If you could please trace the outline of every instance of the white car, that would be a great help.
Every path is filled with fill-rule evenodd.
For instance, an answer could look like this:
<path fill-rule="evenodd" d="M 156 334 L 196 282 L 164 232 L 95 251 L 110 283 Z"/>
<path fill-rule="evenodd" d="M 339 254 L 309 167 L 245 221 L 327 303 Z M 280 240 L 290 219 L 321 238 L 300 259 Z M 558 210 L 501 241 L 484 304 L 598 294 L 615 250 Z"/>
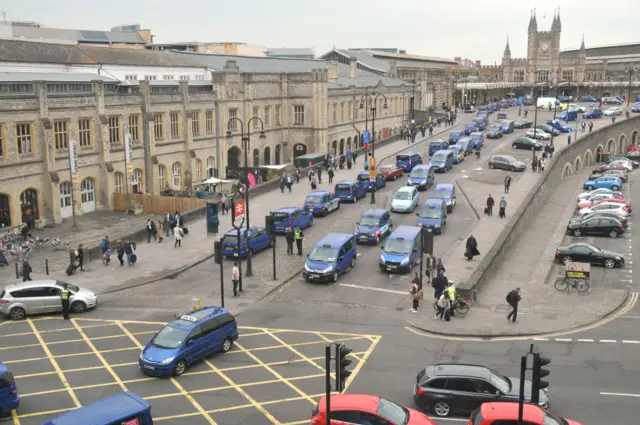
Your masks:
<path fill-rule="evenodd" d="M 622 115 L 624 111 L 622 107 L 611 107 L 603 112 L 604 117 L 605 116 Z"/>
<path fill-rule="evenodd" d="M 604 211 L 614 213 L 621 216 L 622 218 L 627 219 L 629 214 L 624 204 L 616 203 L 604 202 L 592 208 L 583 208 L 579 210 L 579 215 L 583 216 L 587 214 L 600 211 Z"/>
<path fill-rule="evenodd" d="M 396 191 L 393 196 L 391 203 L 391 211 L 396 212 L 406 212 L 410 213 L 417 207 L 419 200 L 418 192 L 416 187 L 412 186 L 403 186 Z"/>
<path fill-rule="evenodd" d="M 614 192 L 616 192 L 612 190 L 607 188 L 601 188 L 581 193 L 578 196 L 578 201 L 591 197 L 597 194 L 610 194 Z"/>
<path fill-rule="evenodd" d="M 549 140 L 551 139 L 551 135 L 542 130 L 538 129 L 530 129 L 526 132 L 526 136 L 533 139 L 545 140 Z"/>
<path fill-rule="evenodd" d="M 566 109 L 570 111 L 578 111 L 578 112 L 582 113 L 586 112 L 586 108 L 577 104 L 573 103 L 569 104 L 568 104 Z"/>
<path fill-rule="evenodd" d="M 578 208 L 580 209 L 585 207 L 586 205 L 608 199 L 616 199 L 612 193 L 599 193 L 601 194 L 596 194 L 587 198 L 580 200 L 578 204 Z"/>
<path fill-rule="evenodd" d="M 634 170 L 633 169 L 633 167 L 632 163 L 624 160 L 614 160 L 616 161 L 612 161 L 611 164 L 618 164 L 625 168 L 625 170 L 630 171 Z"/>

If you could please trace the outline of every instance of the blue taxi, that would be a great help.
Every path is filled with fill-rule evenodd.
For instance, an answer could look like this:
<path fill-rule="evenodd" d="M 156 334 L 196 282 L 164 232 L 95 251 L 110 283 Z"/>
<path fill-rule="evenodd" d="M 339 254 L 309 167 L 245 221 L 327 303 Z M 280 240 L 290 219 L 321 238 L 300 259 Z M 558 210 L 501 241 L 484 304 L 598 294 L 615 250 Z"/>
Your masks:
<path fill-rule="evenodd" d="M 345 180 L 337 183 L 334 187 L 334 192 L 335 196 L 339 198 L 340 202 L 348 201 L 351 202 L 356 203 L 358 199 L 363 198 L 366 194 L 367 190 L 363 183 L 359 181 Z"/>
<path fill-rule="evenodd" d="M 420 165 L 414 168 L 409 175 L 407 186 L 416 186 L 418 190 L 426 190 L 432 186 L 435 180 L 435 168 L 430 164 L 425 165 Z M 436 154 L 439 155 L 440 153 Z"/>
<path fill-rule="evenodd" d="M 456 205 L 456 188 L 455 184 L 449 183 L 442 183 L 438 184 L 429 199 L 434 198 L 439 198 L 444 200 L 447 208 L 447 213 L 452 213 Z"/>
<path fill-rule="evenodd" d="M 246 257 L 251 249 L 252 255 L 260 251 L 272 246 L 272 237 L 268 235 L 265 228 L 256 226 L 251 226 L 248 230 L 244 228 L 240 230 L 240 244 L 238 244 L 238 230 L 232 229 L 225 233 L 221 239 L 222 247 L 222 255 L 225 257 Z"/>
<path fill-rule="evenodd" d="M 315 191 L 308 194 L 305 200 L 304 207 L 303 207 L 305 211 L 314 215 L 321 215 L 326 216 L 331 212 L 340 209 L 340 202 L 339 198 L 329 191 Z"/>
<path fill-rule="evenodd" d="M 449 138 L 449 142 L 450 144 L 454 144 L 464 135 L 462 130 L 455 130 L 451 132 Z"/>
<path fill-rule="evenodd" d="M 454 153 L 454 160 L 455 164 L 458 164 L 464 161 L 465 155 L 464 147 L 462 146 L 457 145 L 453 145 L 448 148 L 448 149 Z"/>
<path fill-rule="evenodd" d="M 441 233 L 446 223 L 446 202 L 441 198 L 437 198 L 429 197 L 425 203 L 416 214 L 418 216 L 417 221 L 417 225 L 425 229 L 430 232 L 437 234 Z"/>
<path fill-rule="evenodd" d="M 357 245 L 356 238 L 353 234 L 337 233 L 329 233 L 315 245 L 313 249 L 307 256 L 303 272 L 303 277 L 308 281 L 331 282 L 337 282 L 340 275 L 354 268 L 356 263 L 357 255 Z"/>
<path fill-rule="evenodd" d="M 43 425 L 82 425 L 86 424 L 99 425 L 152 425 L 153 421 L 150 404 L 137 394 L 130 392 L 122 392 L 70 411 L 47 421 Z"/>
<path fill-rule="evenodd" d="M 155 376 L 178 376 L 183 374 L 188 366 L 201 359 L 217 352 L 228 352 L 239 336 L 236 321 L 227 309 L 220 307 L 205 307 L 188 313 L 169 323 L 157 332 L 141 352 L 139 358 L 139 367 L 144 373 Z"/>
<path fill-rule="evenodd" d="M 483 133 L 479 132 L 473 132 L 469 137 L 471 138 L 474 144 L 474 149 L 478 150 L 482 148 L 484 144 L 484 137 Z"/>
<path fill-rule="evenodd" d="M 6 366 L 0 361 L 0 419 L 11 416 L 11 412 L 19 407 L 20 401 L 14 377 L 8 370 Z"/>
<path fill-rule="evenodd" d="M 391 216 L 389 211 L 385 209 L 370 209 L 363 213 L 356 225 L 355 235 L 358 243 L 373 243 L 378 244 L 382 238 L 388 235 L 391 231 L 392 227 Z"/>
<path fill-rule="evenodd" d="M 449 143 L 445 141 L 439 140 L 435 141 L 433 141 L 429 143 L 429 156 L 433 155 L 436 152 L 440 150 L 445 150 L 449 147 Z"/>
<path fill-rule="evenodd" d="M 386 243 L 382 248 L 382 253 L 379 262 L 379 266 L 382 271 L 393 272 L 410 272 L 414 265 L 419 263 L 421 256 L 421 228 L 412 226 L 399 226 L 387 239 Z"/>
<path fill-rule="evenodd" d="M 464 134 L 468 136 L 469 135 L 474 132 L 478 131 L 478 128 L 476 124 L 472 122 L 465 125 L 464 132 Z"/>
<path fill-rule="evenodd" d="M 380 172 L 376 172 L 375 179 L 374 183 L 371 180 L 370 175 L 368 171 L 362 171 L 358 173 L 356 180 L 360 182 L 365 186 L 366 191 L 371 192 L 372 190 L 377 191 L 378 189 L 386 187 L 386 179 Z"/>
<path fill-rule="evenodd" d="M 484 131 L 486 127 L 486 124 L 483 118 L 475 118 L 473 121 L 477 127 L 478 131 Z"/>
<path fill-rule="evenodd" d="M 310 213 L 298 207 L 284 207 L 272 212 L 273 217 L 274 219 L 275 233 L 280 233 L 284 234 L 289 227 L 293 229 L 295 228 L 304 229 L 313 225 L 313 214 Z"/>
<path fill-rule="evenodd" d="M 405 153 L 401 153 L 396 155 L 396 163 L 397 167 L 403 169 L 404 172 L 409 172 L 416 166 L 423 163 L 422 158 L 420 154 L 413 152 L 407 152 Z"/>

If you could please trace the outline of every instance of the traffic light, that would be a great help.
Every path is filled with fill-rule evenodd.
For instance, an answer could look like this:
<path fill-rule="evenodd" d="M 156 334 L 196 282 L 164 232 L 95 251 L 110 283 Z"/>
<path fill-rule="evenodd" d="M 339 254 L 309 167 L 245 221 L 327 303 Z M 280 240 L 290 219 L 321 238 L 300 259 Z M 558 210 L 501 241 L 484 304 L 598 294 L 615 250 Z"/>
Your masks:
<path fill-rule="evenodd" d="M 345 388 L 345 384 L 348 378 L 352 372 L 346 369 L 353 361 L 346 357 L 353 351 L 342 344 L 336 344 L 336 388 L 338 393 L 342 393 Z"/>
<path fill-rule="evenodd" d="M 532 391 L 531 402 L 537 405 L 539 402 L 539 391 L 548 387 L 550 383 L 541 379 L 542 378 L 548 376 L 550 373 L 550 371 L 541 367 L 545 366 L 551 363 L 551 359 L 543 357 L 538 353 L 533 353 L 532 383 Z"/>
<path fill-rule="evenodd" d="M 214 243 L 214 260 L 215 264 L 221 264 L 223 260 L 222 253 L 223 250 L 222 243 L 217 241 L 215 242 Z"/>

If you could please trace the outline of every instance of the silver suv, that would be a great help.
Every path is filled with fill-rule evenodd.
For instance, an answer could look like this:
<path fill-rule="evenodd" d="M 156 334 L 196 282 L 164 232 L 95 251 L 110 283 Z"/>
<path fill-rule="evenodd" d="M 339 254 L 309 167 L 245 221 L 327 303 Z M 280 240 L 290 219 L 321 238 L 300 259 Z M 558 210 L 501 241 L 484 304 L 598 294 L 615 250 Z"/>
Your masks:
<path fill-rule="evenodd" d="M 75 285 L 60 281 L 52 280 L 36 280 L 32 281 L 12 284 L 0 290 L 0 313 L 4 314 L 13 320 L 23 320 L 29 315 L 36 314 L 58 312 L 62 311 L 60 295 L 61 289 L 66 288 L 71 292 L 70 305 L 72 313 L 81 313 L 97 305 L 97 297 L 95 293 L 86 289 L 82 289 Z"/>

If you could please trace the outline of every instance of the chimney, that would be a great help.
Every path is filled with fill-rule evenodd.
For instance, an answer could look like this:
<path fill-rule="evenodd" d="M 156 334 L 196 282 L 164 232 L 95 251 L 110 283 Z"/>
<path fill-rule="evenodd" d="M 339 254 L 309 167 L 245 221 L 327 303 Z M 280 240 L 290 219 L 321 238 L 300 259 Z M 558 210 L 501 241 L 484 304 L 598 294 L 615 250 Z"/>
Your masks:
<path fill-rule="evenodd" d="M 335 60 L 329 60 L 328 63 L 328 82 L 332 83 L 336 83 L 338 82 L 339 70 L 339 66 L 337 61 Z"/>
<path fill-rule="evenodd" d="M 350 57 L 350 63 L 349 61 L 350 67 L 350 78 L 351 80 L 355 80 L 357 76 L 357 58 L 355 57 Z"/>

